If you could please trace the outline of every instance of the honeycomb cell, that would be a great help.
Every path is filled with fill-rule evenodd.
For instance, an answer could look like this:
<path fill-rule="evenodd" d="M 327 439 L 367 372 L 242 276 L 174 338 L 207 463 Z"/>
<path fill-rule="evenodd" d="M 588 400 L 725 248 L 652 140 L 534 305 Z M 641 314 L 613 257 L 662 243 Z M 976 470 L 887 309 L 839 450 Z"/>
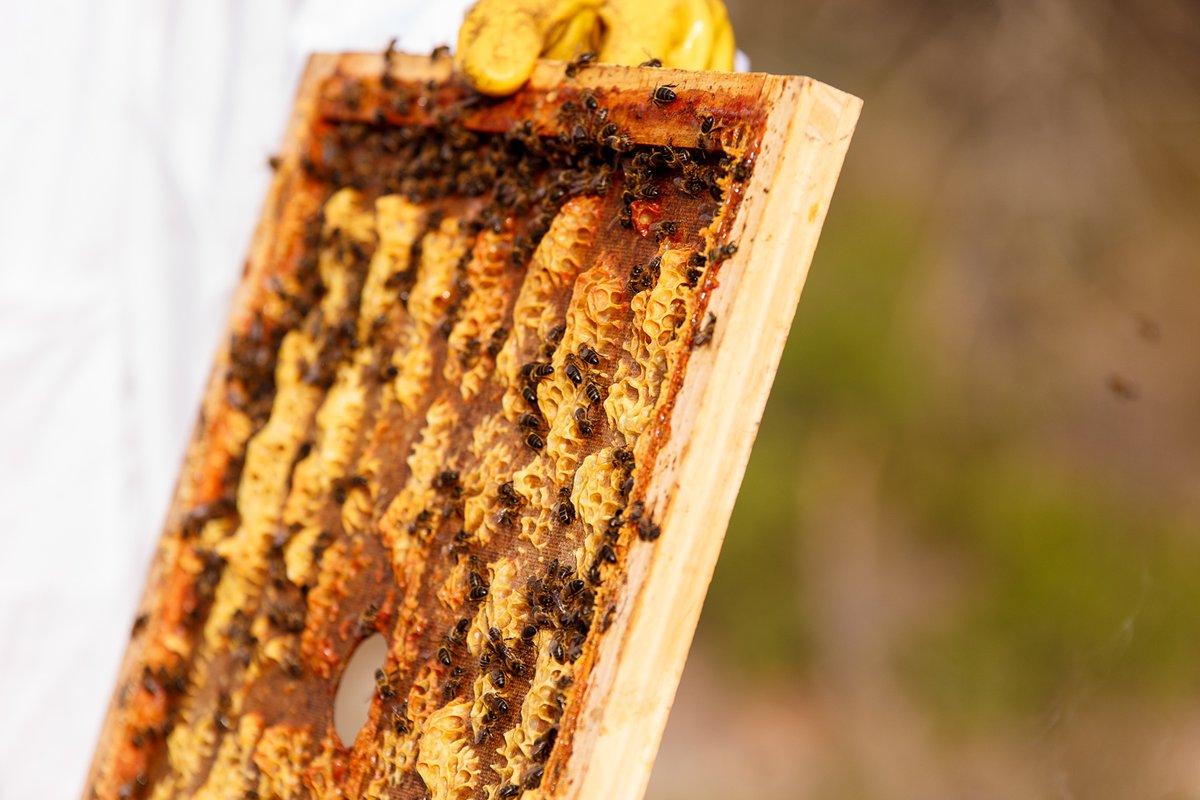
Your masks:
<path fill-rule="evenodd" d="M 349 474 L 354 451 L 364 413 L 364 391 L 362 370 L 356 366 L 341 370 L 316 414 L 316 429 L 310 454 L 294 466 L 292 485 L 284 505 L 283 524 L 297 527 L 298 531 L 290 540 L 285 552 L 288 576 L 296 585 L 308 581 L 312 564 L 312 547 L 322 528 L 319 513 L 338 484 L 344 483 Z"/>
<path fill-rule="evenodd" d="M 257 790 L 258 771 L 253 762 L 256 746 L 263 733 L 264 727 L 261 717 L 256 714 L 242 715 L 236 730 L 223 737 L 206 779 L 200 789 L 192 795 L 197 800 L 218 800 L 245 795 L 249 790 Z"/>
<path fill-rule="evenodd" d="M 464 700 L 449 703 L 431 714 L 423 726 L 418 745 L 419 750 L 416 767 L 433 800 L 465 800 L 474 794 L 480 771 L 479 761 L 472 746 L 468 744 L 470 736 L 470 704 Z"/>
<path fill-rule="evenodd" d="M 604 406 L 611 425 L 626 436 L 626 441 L 644 432 L 651 423 L 664 379 L 683 348 L 678 331 L 690 314 L 695 299 L 686 279 L 687 261 L 690 251 L 667 249 L 659 255 L 659 279 L 653 286 L 635 295 L 630 302 L 633 318 L 630 334 L 623 346 L 631 358 L 618 371 Z"/>
<path fill-rule="evenodd" d="M 547 649 L 539 649 L 539 654 L 529 689 L 521 703 L 520 724 L 505 733 L 503 746 L 500 751 L 503 761 L 502 767 L 494 767 L 502 782 L 522 784 L 529 770 L 545 759 L 539 753 L 535 758 L 535 747 L 540 740 L 544 742 L 561 721 L 567 701 L 565 690 L 571 687 L 573 680 L 571 667 L 557 662 Z"/>
<path fill-rule="evenodd" d="M 258 790 L 259 797 L 276 797 L 282 800 L 298 800 L 310 796 L 304 784 L 304 770 L 314 755 L 312 737 L 306 729 L 287 725 L 274 725 L 265 729 L 256 746 L 252 758 L 260 776 Z"/>
<path fill-rule="evenodd" d="M 512 234 L 497 234 L 485 230 L 479 236 L 466 267 L 465 281 L 469 289 L 459 311 L 460 316 L 448 339 L 452 354 L 445 362 L 445 378 L 448 384 L 459 386 L 463 401 L 470 401 L 482 388 L 484 379 L 494 365 L 494 357 L 487 355 L 487 347 L 504 327 L 507 319 L 507 304 L 500 299 L 511 293 L 511 285 L 516 277 L 509 267 Z"/>
<path fill-rule="evenodd" d="M 395 195 L 385 195 L 375 200 L 377 246 L 370 262 L 362 293 L 361 309 L 356 331 L 360 340 L 367 341 L 380 320 L 386 320 L 395 314 L 395 306 L 399 304 L 404 281 L 397 281 L 395 276 L 404 274 L 417 266 L 410 263 L 413 244 L 421 234 L 421 222 L 425 214 L 421 207 Z"/>

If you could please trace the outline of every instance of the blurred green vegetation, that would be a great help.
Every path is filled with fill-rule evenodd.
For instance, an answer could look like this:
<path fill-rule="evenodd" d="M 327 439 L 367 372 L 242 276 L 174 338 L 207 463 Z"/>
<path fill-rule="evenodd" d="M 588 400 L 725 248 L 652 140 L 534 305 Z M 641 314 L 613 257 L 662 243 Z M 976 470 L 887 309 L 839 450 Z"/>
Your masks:
<path fill-rule="evenodd" d="M 1200 690 L 1200 661 L 1195 644 L 1195 609 L 1200 607 L 1200 543 L 1178 531 L 1158 510 L 1129 502 L 1085 475 L 1065 474 L 1001 451 L 958 460 L 948 448 L 945 460 L 909 496 L 922 514 L 922 529 L 965 555 L 971 583 L 946 625 L 910 642 L 901 659 L 906 676 L 947 722 L 967 722 L 976 728 L 1027 716 L 1071 697 L 1093 692 L 1134 693 L 1141 701 L 1161 705 L 1190 697 Z"/>
<path fill-rule="evenodd" d="M 1199 340 L 1200 253 L 1200 6 L 1187 0 L 1035 0 L 1029 3 L 729 0 L 737 40 L 759 70 L 810 75 L 863 97 L 865 105 L 770 397 L 700 624 L 696 648 L 672 719 L 706 720 L 669 726 L 654 797 L 852 797 L 856 798 L 1199 797 L 1200 649 L 1195 631 L 1200 590 L 1200 378 L 1192 345 Z M 796 756 L 753 759 L 774 737 Z M 702 779 L 689 780 L 699 751 L 709 766 Z"/>
<path fill-rule="evenodd" d="M 849 419 L 877 428 L 913 427 L 923 416 L 919 398 L 923 390 L 909 342 L 892 335 L 894 309 L 917 250 L 917 225 L 899 210 L 839 197 L 821 238 L 819 268 L 810 273 L 760 428 L 702 617 L 701 636 L 716 635 L 729 644 L 722 648 L 728 668 L 768 674 L 803 671 L 812 650 L 811 609 L 805 609 L 805 595 L 797 585 L 803 552 L 797 539 L 801 510 L 797 489 L 798 472 L 820 467 L 800 462 L 805 434 L 832 418 Z"/>
<path fill-rule="evenodd" d="M 924 355 L 922 332 L 904 322 L 900 307 L 921 277 L 922 224 L 904 209 L 856 197 L 838 196 L 774 385 L 702 619 L 701 640 L 716 641 L 725 669 L 758 677 L 806 676 L 812 664 L 814 613 L 802 582 L 818 565 L 806 563 L 805 538 L 828 534 L 804 528 L 805 503 L 823 502 L 801 490 L 805 473 L 822 467 L 803 458 L 813 432 L 831 429 L 886 442 L 881 489 L 907 524 L 894 535 L 911 531 L 922 543 L 949 554 L 968 583 L 952 607 L 902 642 L 896 661 L 900 676 L 943 727 L 980 729 L 1028 717 L 1082 692 L 1134 693 L 1152 702 L 1170 703 L 1200 693 L 1200 651 L 1195 644 L 1194 610 L 1200 606 L 1200 539 L 1159 505 L 1108 483 L 1104 473 L 1069 469 L 1020 433 L 1026 410 L 1015 391 L 983 406 L 966 402 L 953 376 L 942 375 Z"/>

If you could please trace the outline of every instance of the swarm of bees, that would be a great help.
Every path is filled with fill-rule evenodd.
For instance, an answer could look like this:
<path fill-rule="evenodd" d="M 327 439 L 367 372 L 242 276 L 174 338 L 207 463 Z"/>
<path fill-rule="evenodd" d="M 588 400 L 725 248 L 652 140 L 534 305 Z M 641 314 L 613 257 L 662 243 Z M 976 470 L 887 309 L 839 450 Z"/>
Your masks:
<path fill-rule="evenodd" d="M 270 315 L 261 306 L 231 340 L 224 380 L 227 404 L 258 432 L 279 412 L 278 362 L 288 332 L 301 330 L 313 340 L 298 369 L 301 388 L 331 398 L 354 365 L 362 362 L 370 414 L 419 370 L 393 357 L 396 323 L 383 315 L 356 325 L 354 309 L 371 290 L 392 293 L 398 315 L 414 315 L 430 304 L 422 270 L 444 253 L 454 230 L 469 243 L 456 253 L 440 312 L 427 338 L 404 345 L 427 348 L 430 362 L 481 370 L 487 388 L 461 406 L 451 448 L 420 479 L 421 504 L 394 523 L 408 549 L 445 555 L 431 570 L 458 592 L 421 589 L 419 625 L 410 620 L 414 663 L 388 663 L 375 672 L 376 736 L 418 741 L 428 734 L 429 704 L 471 701 L 467 740 L 482 765 L 476 780 L 488 797 L 513 798 L 540 787 L 558 745 L 571 734 L 561 721 L 573 698 L 574 669 L 612 619 L 604 598 L 629 549 L 657 540 L 663 532 L 639 482 L 654 464 L 640 464 L 639 438 L 612 409 L 617 385 L 649 370 L 628 334 L 635 313 L 675 269 L 675 295 L 696 311 L 690 324 L 666 332 L 686 350 L 711 343 L 717 319 L 700 305 L 704 281 L 738 250 L 712 233 L 735 184 L 746 179 L 754 163 L 723 151 L 726 121 L 693 103 L 678 83 L 658 83 L 642 101 L 649 110 L 686 116 L 681 144 L 640 145 L 623 126 L 606 90 L 579 88 L 579 74 L 595 64 L 595 53 L 583 53 L 568 64 L 550 132 L 526 118 L 514 119 L 502 133 L 480 132 L 463 121 L 486 101 L 469 93 L 398 79 L 390 43 L 376 87 L 348 83 L 337 101 L 354 114 L 324 121 L 318 145 L 289 161 L 326 199 L 349 187 L 368 203 L 396 197 L 421 209 L 412 240 L 397 252 L 395 269 L 381 279 L 374 273 L 382 235 L 363 236 L 330 222 L 328 207 L 309 216 L 288 278 L 271 284 Z M 388 561 L 376 531 L 408 465 L 408 452 L 382 449 L 382 461 L 401 465 L 389 471 L 352 465 L 322 483 L 320 524 L 312 530 L 282 524 L 270 546 L 260 604 L 238 612 L 221 630 L 237 671 L 251 669 L 312 693 L 324 692 L 335 673 L 314 671 L 306 642 L 326 637 L 340 654 L 374 633 L 389 635 L 401 614 L 404 589 L 361 595 L 350 577 L 334 612 L 311 610 L 325 563 L 350 573 L 354 546 L 382 565 Z M 621 262 L 611 283 L 611 320 L 584 335 L 564 312 L 533 329 L 512 314 L 524 275 L 570 204 L 590 197 L 601 212 L 594 242 L 578 269 L 595 269 L 601 248 Z M 215 530 L 235 529 L 248 511 L 237 504 L 247 454 L 239 453 L 221 477 L 219 496 L 185 513 L 179 536 L 197 545 L 200 565 L 185 624 L 202 632 L 228 564 L 207 541 Z M 470 452 L 473 432 L 491 418 L 503 420 L 502 474 L 479 475 L 479 454 Z M 487 237 L 502 243 L 503 278 L 492 289 L 476 282 L 471 269 Z M 296 474 L 320 459 L 329 440 L 308 429 L 290 457 L 285 497 Z M 148 672 L 141 689 L 176 700 L 189 690 L 189 675 Z M 424 407 L 411 418 L 399 416 L 387 435 L 407 449 L 422 439 Z M 216 719 L 222 731 L 236 731 L 241 698 L 222 688 Z M 339 318 L 325 315 L 334 264 L 352 310 Z M 609 491 L 602 515 L 578 477 L 585 461 Z M 508 310 L 499 325 L 481 327 L 472 300 L 485 293 L 486 304 Z M 408 796 L 424 796 L 425 778 L 411 767 L 394 785 Z M 523 699 L 544 690 L 551 716 L 531 721 Z M 507 730 L 531 730 L 520 749 L 503 751 Z M 287 640 L 267 657 L 259 637 L 264 629 Z M 315 577 L 298 586 L 290 575 L 309 562 Z M 422 125 L 395 122 L 418 108 L 429 113 Z M 161 728 L 138 732 L 143 745 L 165 738 Z M 497 366 L 511 356 L 514 375 L 506 384 Z M 350 528 L 355 513 L 369 515 L 365 531 Z M 514 578 L 496 567 L 502 558 L 512 559 Z M 149 796 L 135 780 L 124 796 Z M 564 481 L 555 471 L 562 462 L 574 470 Z M 642 68 L 662 67 L 653 57 Z"/>

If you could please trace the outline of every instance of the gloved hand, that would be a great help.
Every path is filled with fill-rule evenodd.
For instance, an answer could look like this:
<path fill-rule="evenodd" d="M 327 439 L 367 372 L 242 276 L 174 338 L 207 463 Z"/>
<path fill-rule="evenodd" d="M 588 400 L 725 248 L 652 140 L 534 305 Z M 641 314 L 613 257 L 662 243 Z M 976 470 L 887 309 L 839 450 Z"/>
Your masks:
<path fill-rule="evenodd" d="M 597 52 L 597 62 L 635 65 L 657 57 L 664 66 L 688 69 L 732 70 L 735 49 L 733 33 L 722 0 L 479 0 L 468 12 L 459 33 L 456 59 L 459 68 L 482 94 L 499 95 L 513 93 L 527 80 L 538 57 L 570 59 L 585 51 Z"/>

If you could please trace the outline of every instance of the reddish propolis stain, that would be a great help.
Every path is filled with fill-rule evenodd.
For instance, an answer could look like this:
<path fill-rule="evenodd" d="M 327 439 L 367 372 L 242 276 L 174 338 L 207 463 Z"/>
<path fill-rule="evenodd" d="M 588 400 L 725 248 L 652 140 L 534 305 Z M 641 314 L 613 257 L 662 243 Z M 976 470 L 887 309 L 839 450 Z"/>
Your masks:
<path fill-rule="evenodd" d="M 636 200 L 630 205 L 632 222 L 638 234 L 644 238 L 651 238 L 654 234 L 650 227 L 662 217 L 662 205 L 660 200 Z"/>

